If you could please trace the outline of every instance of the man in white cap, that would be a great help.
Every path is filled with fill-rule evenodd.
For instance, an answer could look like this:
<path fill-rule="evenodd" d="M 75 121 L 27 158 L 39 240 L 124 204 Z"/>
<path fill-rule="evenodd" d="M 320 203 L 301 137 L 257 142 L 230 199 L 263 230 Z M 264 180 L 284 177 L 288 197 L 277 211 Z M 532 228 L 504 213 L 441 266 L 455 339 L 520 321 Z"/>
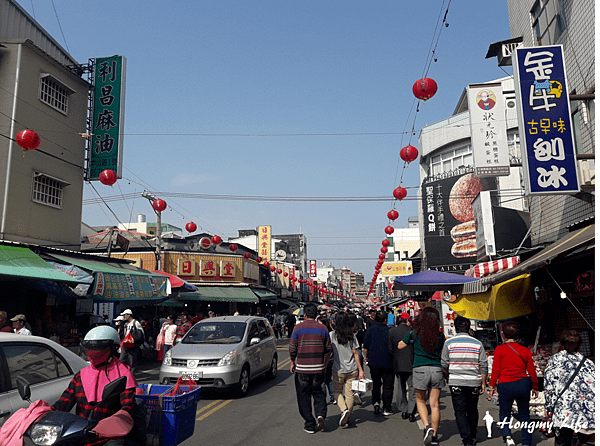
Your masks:
<path fill-rule="evenodd" d="M 32 335 L 31 331 L 29 330 L 25 327 L 26 319 L 25 315 L 21 314 L 19 314 L 14 317 L 11 320 L 13 328 L 16 334 L 27 335 Z"/>
<path fill-rule="evenodd" d="M 127 309 L 120 314 L 124 320 L 123 341 L 122 339 L 121 347 L 120 360 L 130 367 L 131 373 L 135 375 L 135 371 L 140 353 L 142 344 L 144 339 L 144 332 L 140 322 L 133 318 L 132 310 Z M 126 341 L 127 334 L 131 334 L 135 341 L 135 344 L 127 346 Z"/>

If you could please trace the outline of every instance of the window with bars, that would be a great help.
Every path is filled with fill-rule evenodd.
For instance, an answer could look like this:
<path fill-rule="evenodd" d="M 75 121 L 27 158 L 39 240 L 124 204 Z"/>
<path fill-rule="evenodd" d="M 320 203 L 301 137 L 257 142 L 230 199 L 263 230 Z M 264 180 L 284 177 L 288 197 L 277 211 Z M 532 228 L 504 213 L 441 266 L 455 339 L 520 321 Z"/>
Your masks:
<path fill-rule="evenodd" d="M 40 95 L 39 97 L 41 101 L 58 111 L 66 115 L 68 111 L 68 101 L 69 95 L 73 92 L 68 88 L 49 75 L 43 75 L 40 80 Z"/>
<path fill-rule="evenodd" d="M 41 204 L 53 207 L 58 209 L 62 209 L 63 195 L 63 188 L 69 184 L 63 181 L 35 171 L 33 177 L 32 201 Z"/>
<path fill-rule="evenodd" d="M 468 167 L 473 165 L 473 158 L 471 146 L 467 146 L 462 148 L 451 150 L 440 155 L 431 157 L 430 164 L 430 175 L 435 176 L 445 172 L 450 172 L 461 167 Z"/>
<path fill-rule="evenodd" d="M 537 45 L 548 45 L 555 44 L 563 32 L 566 28 L 564 5 L 564 0 L 537 0 L 530 12 L 531 16 L 532 26 Z"/>

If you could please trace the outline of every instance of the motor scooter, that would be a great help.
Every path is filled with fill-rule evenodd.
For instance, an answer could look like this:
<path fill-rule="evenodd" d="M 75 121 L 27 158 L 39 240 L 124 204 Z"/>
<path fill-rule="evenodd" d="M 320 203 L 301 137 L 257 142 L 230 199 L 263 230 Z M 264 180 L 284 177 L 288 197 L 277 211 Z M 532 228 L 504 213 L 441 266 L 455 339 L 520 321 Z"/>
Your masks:
<path fill-rule="evenodd" d="M 23 446 L 30 446 L 50 445 L 54 446 L 69 445 L 81 445 L 101 438 L 92 430 L 98 425 L 98 420 L 89 419 L 70 413 L 58 411 L 51 411 L 35 422 L 31 424 L 23 436 Z M 123 376 L 106 385 L 103 391 L 101 400 L 97 405 L 113 400 L 117 401 L 126 386 L 127 378 Z M 31 390 L 28 382 L 19 376 L 16 380 L 19 396 L 30 403 Z"/>

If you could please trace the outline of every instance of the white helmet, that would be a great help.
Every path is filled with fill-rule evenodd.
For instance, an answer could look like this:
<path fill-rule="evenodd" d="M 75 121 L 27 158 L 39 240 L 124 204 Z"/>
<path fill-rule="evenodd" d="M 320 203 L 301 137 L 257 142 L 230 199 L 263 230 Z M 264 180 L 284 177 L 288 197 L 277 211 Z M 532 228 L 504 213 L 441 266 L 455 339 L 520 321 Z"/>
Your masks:
<path fill-rule="evenodd" d="M 99 350 L 110 349 L 114 345 L 118 346 L 120 343 L 120 338 L 118 332 L 113 327 L 102 325 L 91 329 L 85 336 L 81 344 L 82 347 L 86 350 Z"/>

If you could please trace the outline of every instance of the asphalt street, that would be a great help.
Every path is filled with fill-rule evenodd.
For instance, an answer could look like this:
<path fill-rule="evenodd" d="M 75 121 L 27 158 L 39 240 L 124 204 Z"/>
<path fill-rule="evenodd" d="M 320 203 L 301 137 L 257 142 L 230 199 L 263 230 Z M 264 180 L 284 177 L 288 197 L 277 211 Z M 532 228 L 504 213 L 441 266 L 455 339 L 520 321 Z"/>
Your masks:
<path fill-rule="evenodd" d="M 256 446 L 275 445 L 342 445 L 346 446 L 357 445 L 422 445 L 423 425 L 420 419 L 413 423 L 402 419 L 400 413 L 396 412 L 390 416 L 375 416 L 370 401 L 370 391 L 363 396 L 363 405 L 355 405 L 349 427 L 339 427 L 340 411 L 337 405 L 329 405 L 325 431 L 309 434 L 303 431 L 303 421 L 298 412 L 293 378 L 289 370 L 289 359 L 286 339 L 278 340 L 279 370 L 276 378 L 271 380 L 261 377 L 251 382 L 249 394 L 242 399 L 233 398 L 230 393 L 213 391 L 206 389 L 201 390 L 202 397 L 197 406 L 196 421 L 193 436 L 180 444 L 187 446 L 203 444 Z M 449 391 L 446 386 L 441 395 L 441 420 L 438 436 L 441 445 L 458 446 L 462 444 L 456 425 Z M 478 432 L 479 446 L 500 446 L 504 444 L 500 429 L 493 425 L 491 438 L 487 438 L 487 431 L 483 418 L 487 411 L 498 421 L 498 408 L 482 396 L 479 402 L 480 422 Z M 136 375 L 140 383 L 158 383 L 159 362 L 142 362 Z M 534 435 L 534 444 L 545 446 L 553 445 L 555 440 L 547 439 L 536 431 Z M 520 432 L 513 431 L 513 437 L 519 445 Z"/>

